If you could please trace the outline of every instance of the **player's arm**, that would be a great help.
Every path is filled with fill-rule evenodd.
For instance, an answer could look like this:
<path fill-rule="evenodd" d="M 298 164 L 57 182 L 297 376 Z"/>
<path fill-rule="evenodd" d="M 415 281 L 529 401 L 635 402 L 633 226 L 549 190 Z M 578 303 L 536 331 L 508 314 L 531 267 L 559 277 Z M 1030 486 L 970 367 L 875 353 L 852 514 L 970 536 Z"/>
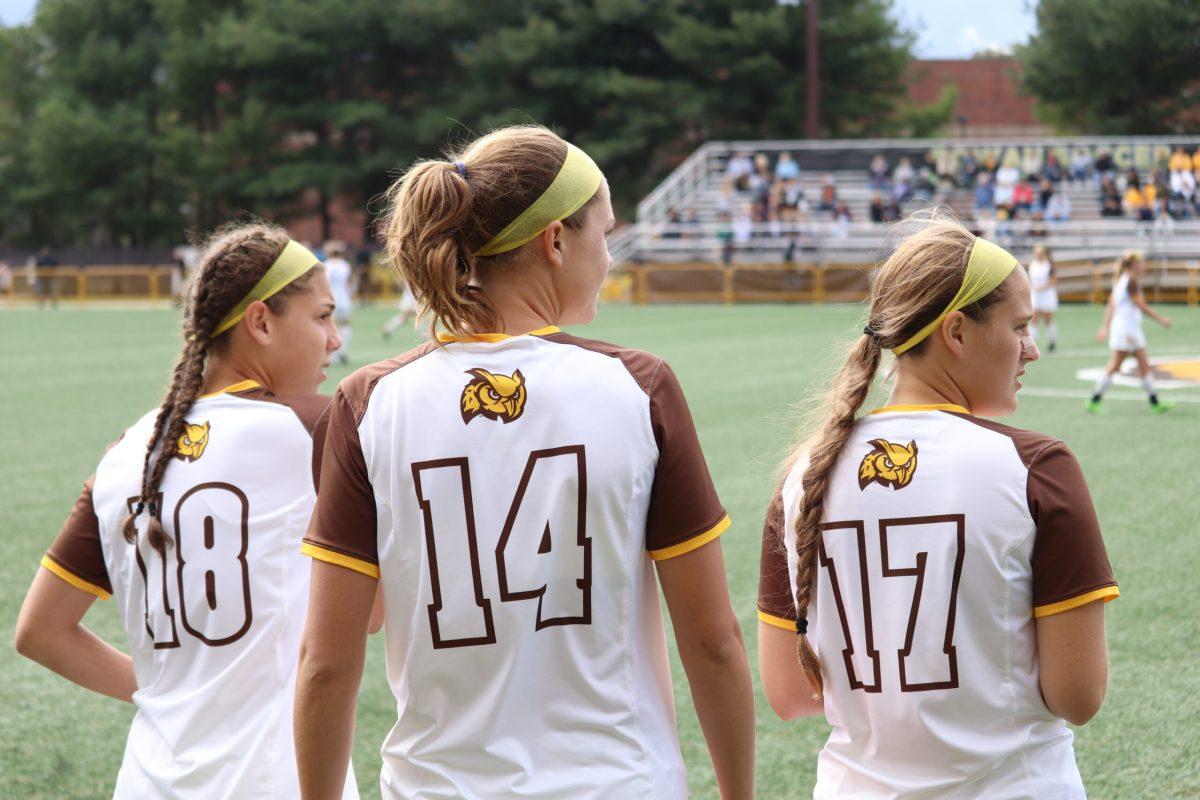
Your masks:
<path fill-rule="evenodd" d="M 19 653 L 83 687 L 116 699 L 132 703 L 132 695 L 137 687 L 131 658 L 110 645 L 79 623 L 98 595 L 76 587 L 44 568 L 39 569 L 20 609 L 13 642 Z"/>
<path fill-rule="evenodd" d="M 766 698 L 773 711 L 783 720 L 791 720 L 799 717 L 823 714 L 823 700 L 800 670 L 797 647 L 797 633 L 760 621 L 758 625 L 759 657 L 759 668 Z"/>
<path fill-rule="evenodd" d="M 752 798 L 754 794 L 754 701 L 749 666 L 741 631 L 729 599 L 722 550 L 718 539 L 682 555 L 655 562 L 699 721 L 707 743 L 722 799 Z"/>
<path fill-rule="evenodd" d="M 301 791 L 304 800 L 341 800 L 352 749 L 357 695 L 363 669 L 368 628 L 377 592 L 377 580 L 351 569 L 313 559 L 308 614 L 301 642 L 294 711 L 294 736 Z"/>
<path fill-rule="evenodd" d="M 1170 319 L 1153 310 L 1146 301 L 1143 294 L 1140 290 L 1131 296 L 1133 303 L 1144 313 L 1154 319 L 1165 328 L 1169 328 L 1171 324 Z"/>
<path fill-rule="evenodd" d="M 1084 725 L 1099 711 L 1106 694 L 1108 667 L 1104 621 L 1104 602 L 1098 600 L 1061 613 L 1036 619 L 1036 629 L 1041 692 L 1047 707 L 1051 712 L 1075 725 Z"/>
<path fill-rule="evenodd" d="M 1111 292 L 1105 307 L 1105 311 L 1101 327 L 1097 333 L 1096 338 L 1098 342 L 1103 342 L 1107 338 L 1114 311 L 1114 296 Z"/>

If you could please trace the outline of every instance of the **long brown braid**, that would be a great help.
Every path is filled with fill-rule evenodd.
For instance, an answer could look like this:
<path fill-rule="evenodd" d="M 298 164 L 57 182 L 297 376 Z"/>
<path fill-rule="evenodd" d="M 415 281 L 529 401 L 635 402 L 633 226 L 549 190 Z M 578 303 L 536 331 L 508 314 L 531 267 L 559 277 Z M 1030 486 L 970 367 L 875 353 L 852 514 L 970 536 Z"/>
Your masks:
<path fill-rule="evenodd" d="M 207 358 L 211 352 L 221 353 L 230 346 L 233 328 L 213 338 L 211 333 L 263 276 L 287 244 L 289 237 L 284 228 L 257 221 L 250 224 L 231 224 L 216 231 L 207 242 L 187 299 L 183 323 L 184 346 L 174 367 L 172 378 L 156 418 L 144 459 L 140 495 L 134 510 L 125 519 L 122 530 L 126 540 L 133 543 L 137 535 L 136 520 L 143 510 L 149 511 L 147 533 L 149 544 L 161 551 L 171 543 L 162 526 L 158 490 L 166 470 L 177 454 L 177 442 L 184 433 L 185 417 L 202 389 Z M 305 290 L 316 270 L 312 270 L 265 301 L 274 314 L 284 314 L 288 296 Z"/>
<path fill-rule="evenodd" d="M 807 457 L 796 529 L 797 570 L 795 584 L 798 619 L 806 619 L 817 570 L 817 549 L 831 473 L 857 422 L 857 413 L 868 396 L 884 350 L 899 346 L 933 320 L 949 305 L 961 286 L 976 237 L 956 222 L 935 217 L 897 247 L 876 274 L 869 305 L 869 317 L 863 335 L 853 343 L 839 372 L 819 406 L 824 409 L 814 433 L 790 456 L 787 465 Z M 799 667 L 818 695 L 824 691 L 820 663 L 807 637 L 801 634 L 798 646 Z M 981 322 L 988 307 L 1004 298 L 1002 286 L 975 303 L 962 309 L 964 315 Z M 921 358 L 927 350 L 926 340 L 905 352 L 899 359 Z"/>

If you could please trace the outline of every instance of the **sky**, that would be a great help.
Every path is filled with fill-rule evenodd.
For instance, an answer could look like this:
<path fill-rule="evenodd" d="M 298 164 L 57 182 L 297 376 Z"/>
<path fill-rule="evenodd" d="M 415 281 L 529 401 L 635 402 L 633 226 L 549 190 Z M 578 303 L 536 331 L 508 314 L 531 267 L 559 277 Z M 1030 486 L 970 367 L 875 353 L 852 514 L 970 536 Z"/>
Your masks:
<path fill-rule="evenodd" d="M 906 26 L 918 34 L 916 53 L 919 58 L 968 58 L 977 51 L 990 48 L 1006 49 L 1028 38 L 1035 28 L 1034 14 L 1030 7 L 1037 0 L 893 0 L 897 15 Z M 0 0 L 0 22 L 6 25 L 22 24 L 31 20 L 37 0 Z"/>

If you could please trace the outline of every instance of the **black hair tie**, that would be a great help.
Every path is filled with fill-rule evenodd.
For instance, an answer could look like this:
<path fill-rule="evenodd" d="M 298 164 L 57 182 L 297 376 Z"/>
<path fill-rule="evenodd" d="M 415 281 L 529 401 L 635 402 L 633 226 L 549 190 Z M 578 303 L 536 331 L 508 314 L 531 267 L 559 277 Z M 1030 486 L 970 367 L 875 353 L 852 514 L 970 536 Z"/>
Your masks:
<path fill-rule="evenodd" d="M 461 177 L 465 180 L 468 176 L 468 172 L 467 167 L 464 162 L 459 161 L 455 161 L 453 164 L 456 170 Z"/>
<path fill-rule="evenodd" d="M 801 617 L 796 620 L 795 626 L 798 635 L 807 635 L 808 622 L 806 618 Z"/>
<path fill-rule="evenodd" d="M 153 517 L 157 516 L 158 510 L 157 505 L 153 500 L 149 504 L 149 514 Z"/>
<path fill-rule="evenodd" d="M 135 517 L 139 516 L 145 509 L 145 505 L 143 502 L 139 502 L 136 507 L 134 513 Z"/>

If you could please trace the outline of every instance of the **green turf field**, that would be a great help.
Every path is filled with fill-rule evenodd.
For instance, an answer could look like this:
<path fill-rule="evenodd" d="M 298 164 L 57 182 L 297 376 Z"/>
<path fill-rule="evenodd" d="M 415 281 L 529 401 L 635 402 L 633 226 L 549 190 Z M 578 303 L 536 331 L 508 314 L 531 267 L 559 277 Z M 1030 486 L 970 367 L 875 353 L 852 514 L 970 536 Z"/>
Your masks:
<path fill-rule="evenodd" d="M 1108 607 L 1111 665 L 1108 700 L 1098 717 L 1078 733 L 1077 756 L 1091 798 L 1200 798 L 1200 605 L 1193 585 L 1200 570 L 1200 482 L 1195 465 L 1200 449 L 1200 387 L 1161 392 L 1180 404 L 1165 416 L 1150 415 L 1137 389 L 1114 387 L 1106 416 L 1090 417 L 1081 411 L 1087 385 L 1075 378 L 1076 369 L 1101 365 L 1107 353 L 1092 340 L 1101 309 L 1075 306 L 1061 312 L 1062 351 L 1030 367 L 1020 410 L 1009 422 L 1061 436 L 1078 454 L 1090 482 L 1123 597 Z M 107 443 L 158 400 L 179 343 L 175 311 L 66 310 L 0 312 L 0 715 L 0 798 L 105 798 L 111 796 L 132 709 L 75 687 L 17 655 L 10 645 L 17 609 L 40 559 Z M 835 365 L 834 346 L 862 325 L 858 306 L 606 307 L 594 324 L 574 332 L 658 352 L 672 363 L 687 392 L 718 489 L 735 523 L 723 539 L 732 593 L 755 664 L 755 603 L 761 522 L 779 459 L 794 441 L 795 407 Z M 759 797 L 810 797 L 816 754 L 828 730 L 822 718 L 783 724 L 760 699 L 758 727 Z M 355 763 L 363 798 L 377 797 L 378 747 L 395 714 L 384 676 L 381 640 L 372 640 L 359 708 Z M 716 797 L 710 767 L 678 662 L 674 663 L 682 742 L 694 798 Z M 1200 309 L 1161 308 L 1176 321 L 1168 332 L 1147 320 L 1151 355 L 1200 357 Z M 407 330 L 385 345 L 377 329 L 390 310 L 374 309 L 356 314 L 353 356 L 359 364 L 407 349 L 418 337 Z M 124 642 L 113 608 L 98 601 L 84 622 L 115 644 Z"/>

